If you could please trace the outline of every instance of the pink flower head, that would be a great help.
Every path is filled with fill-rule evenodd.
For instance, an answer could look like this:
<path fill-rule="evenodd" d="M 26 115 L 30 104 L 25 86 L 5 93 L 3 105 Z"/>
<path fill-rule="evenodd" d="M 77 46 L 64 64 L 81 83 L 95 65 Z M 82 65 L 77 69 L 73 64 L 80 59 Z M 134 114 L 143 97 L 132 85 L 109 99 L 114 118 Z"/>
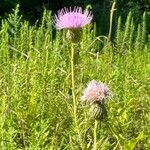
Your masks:
<path fill-rule="evenodd" d="M 58 11 L 56 15 L 55 13 L 54 19 L 55 27 L 58 29 L 79 29 L 86 25 L 90 23 L 93 17 L 91 14 L 91 12 L 86 10 L 84 11 L 83 12 L 81 7 L 74 7 L 73 11 L 70 6 L 70 9 L 64 8 Z"/>
<path fill-rule="evenodd" d="M 97 81 L 93 80 L 91 81 L 87 84 L 87 86 L 84 91 L 83 96 L 82 95 L 81 100 L 87 101 L 92 103 L 98 101 L 102 102 L 104 99 L 105 98 L 108 96 L 110 91 L 109 90 L 107 86 L 106 85 L 102 83 L 98 83 Z"/>

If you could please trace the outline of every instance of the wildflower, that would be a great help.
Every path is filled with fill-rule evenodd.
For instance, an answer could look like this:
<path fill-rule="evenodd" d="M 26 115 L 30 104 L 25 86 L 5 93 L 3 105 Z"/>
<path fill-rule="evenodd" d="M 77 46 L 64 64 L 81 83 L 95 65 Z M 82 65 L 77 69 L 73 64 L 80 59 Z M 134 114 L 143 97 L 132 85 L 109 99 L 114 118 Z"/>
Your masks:
<path fill-rule="evenodd" d="M 83 93 L 83 97 L 82 95 L 81 100 L 90 102 L 91 103 L 98 102 L 96 101 L 100 102 L 104 102 L 102 101 L 110 94 L 110 90 L 109 89 L 106 85 L 102 83 L 98 83 L 97 81 L 94 80 L 90 81 L 87 85 L 87 86 L 84 91 Z"/>
<path fill-rule="evenodd" d="M 58 29 L 66 29 L 68 30 L 67 35 L 67 39 L 74 43 L 76 43 L 80 41 L 81 39 L 81 31 L 82 27 L 88 24 L 92 21 L 93 16 L 92 16 L 90 11 L 85 10 L 84 12 L 81 7 L 74 7 L 73 11 L 70 6 L 70 9 L 64 8 L 58 11 L 56 15 L 55 13 L 54 19 L 55 27 Z"/>
<path fill-rule="evenodd" d="M 91 106 L 90 104 L 90 114 L 92 117 L 93 118 L 97 120 L 101 120 L 101 121 L 106 119 L 107 117 L 107 110 L 104 103 L 105 102 L 104 99 L 108 97 L 111 93 L 108 87 L 103 83 L 98 83 L 97 81 L 93 80 L 89 82 L 83 93 L 83 97 L 82 95 L 81 100 L 90 102 Z"/>
<path fill-rule="evenodd" d="M 74 7 L 73 12 L 70 7 L 70 9 L 64 8 L 58 11 L 57 16 L 55 13 L 54 19 L 55 27 L 58 29 L 79 29 L 86 25 L 90 23 L 93 17 L 91 14 L 91 12 L 86 10 L 86 11 L 83 12 L 81 7 Z"/>

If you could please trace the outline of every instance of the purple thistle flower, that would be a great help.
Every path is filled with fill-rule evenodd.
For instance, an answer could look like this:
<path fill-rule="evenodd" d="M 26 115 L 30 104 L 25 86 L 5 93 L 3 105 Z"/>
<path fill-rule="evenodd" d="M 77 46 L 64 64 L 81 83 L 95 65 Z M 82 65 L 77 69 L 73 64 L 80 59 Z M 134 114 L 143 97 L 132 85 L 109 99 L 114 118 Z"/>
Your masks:
<path fill-rule="evenodd" d="M 110 91 L 108 87 L 104 84 L 102 83 L 98 83 L 97 81 L 94 80 L 90 81 L 87 85 L 87 86 L 84 91 L 83 93 L 83 97 L 82 95 L 81 100 L 90 102 L 91 103 L 98 102 L 102 102 L 109 94 L 110 96 Z"/>
<path fill-rule="evenodd" d="M 58 11 L 56 15 L 55 13 L 54 19 L 55 27 L 58 29 L 79 29 L 88 24 L 92 21 L 93 16 L 92 16 L 90 11 L 87 10 L 83 11 L 81 7 L 74 7 L 73 11 L 70 6 L 70 9 L 66 8 L 64 8 Z"/>

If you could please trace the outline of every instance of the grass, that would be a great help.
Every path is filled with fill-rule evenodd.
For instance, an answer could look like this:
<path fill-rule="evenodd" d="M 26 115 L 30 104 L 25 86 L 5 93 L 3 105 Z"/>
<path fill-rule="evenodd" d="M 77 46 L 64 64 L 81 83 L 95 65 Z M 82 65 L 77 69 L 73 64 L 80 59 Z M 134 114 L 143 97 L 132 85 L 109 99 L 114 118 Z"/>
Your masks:
<path fill-rule="evenodd" d="M 149 136 L 150 112 L 149 113 L 150 104 L 149 99 L 150 95 L 149 91 L 150 87 L 150 58 L 148 45 L 141 49 L 132 49 L 127 47 L 120 51 L 119 47 L 113 46 L 100 38 L 95 37 L 95 29 L 91 31 L 89 28 L 84 29 L 82 42 L 75 49 L 80 51 L 78 70 L 78 75 L 75 71 L 75 83 L 76 113 L 76 122 L 74 122 L 74 110 L 72 97 L 70 93 L 71 85 L 71 68 L 70 64 L 71 48 L 65 37 L 65 33 L 58 30 L 54 39 L 52 37 L 52 28 L 50 20 L 46 21 L 49 14 L 45 13 L 40 26 L 31 26 L 26 22 L 20 22 L 20 28 L 11 34 L 8 32 L 10 28 L 8 21 L 3 21 L 0 31 L 0 121 L 0 149 L 5 150 L 21 149 L 30 150 L 45 150 L 58 149 L 77 150 L 82 149 L 89 150 L 95 147 L 102 150 L 115 149 L 131 150 L 135 148 L 147 150 L 150 148 Z M 89 106 L 80 101 L 80 97 L 87 82 L 93 79 L 104 82 L 108 85 L 114 95 L 112 99 L 106 103 L 108 114 L 108 120 L 104 122 L 96 122 L 90 117 L 89 110 Z M 101 49 L 101 45 L 105 46 Z"/>

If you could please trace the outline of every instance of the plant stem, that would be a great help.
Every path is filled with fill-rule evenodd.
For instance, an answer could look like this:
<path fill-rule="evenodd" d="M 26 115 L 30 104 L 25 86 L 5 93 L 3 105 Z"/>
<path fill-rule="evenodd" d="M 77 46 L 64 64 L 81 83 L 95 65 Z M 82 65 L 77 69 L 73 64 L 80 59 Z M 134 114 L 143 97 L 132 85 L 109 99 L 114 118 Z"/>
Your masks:
<path fill-rule="evenodd" d="M 111 41 L 112 28 L 113 16 L 114 12 L 116 9 L 115 8 L 116 2 L 114 1 L 112 5 L 112 7 L 110 13 L 110 20 L 109 31 L 108 38 L 108 42 Z"/>
<path fill-rule="evenodd" d="M 72 91 L 73 105 L 73 109 L 75 121 L 75 124 L 77 119 L 76 116 L 76 103 L 75 90 L 75 85 L 74 72 L 74 49 L 72 45 L 71 52 L 71 77 L 72 87 Z"/>
<path fill-rule="evenodd" d="M 97 120 L 95 120 L 94 131 L 94 150 L 97 150 L 97 124 L 98 124 Z"/>
<path fill-rule="evenodd" d="M 74 62 L 74 48 L 72 44 L 71 51 L 71 77 L 72 87 L 72 91 L 73 105 L 73 110 L 74 120 L 78 134 L 79 140 L 82 148 L 83 150 L 83 147 L 80 133 L 79 128 L 77 121 L 77 105 L 75 93 L 75 75 L 74 70 L 75 72 L 75 68 L 74 65 L 75 67 Z"/>

